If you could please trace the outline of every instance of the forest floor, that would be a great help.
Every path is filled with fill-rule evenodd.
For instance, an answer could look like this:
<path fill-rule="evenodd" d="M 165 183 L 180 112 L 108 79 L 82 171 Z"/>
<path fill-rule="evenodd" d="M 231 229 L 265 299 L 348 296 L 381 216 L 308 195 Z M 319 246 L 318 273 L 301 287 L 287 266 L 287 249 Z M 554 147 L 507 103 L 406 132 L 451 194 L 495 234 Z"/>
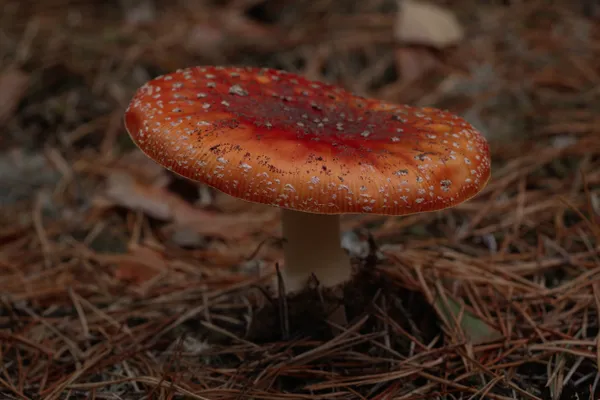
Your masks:
<path fill-rule="evenodd" d="M 38 2 L 5 0 L 0 17 L 0 398 L 5 399 L 589 399 L 600 399 L 600 96 L 600 25 L 591 3 L 572 1 L 435 1 L 456 15 L 464 32 L 456 44 L 441 48 L 403 43 L 397 36 L 397 4 L 390 0 L 112 1 L 53 0 Z M 333 334 L 311 315 L 285 312 L 260 289 L 282 260 L 277 210 L 233 200 L 211 189 L 178 178 L 149 161 L 136 149 L 123 128 L 123 113 L 135 90 L 152 77 L 184 67 L 205 64 L 238 64 L 279 68 L 346 87 L 353 92 L 394 102 L 442 107 L 465 117 L 484 133 L 492 146 L 493 178 L 480 196 L 450 210 L 404 217 L 344 216 L 344 245 L 353 257 L 362 285 L 354 303 L 347 305 L 350 323 Z M 284 313 L 294 329 L 284 332 L 279 329 Z M 377 245 L 376 260 L 368 249 Z"/>

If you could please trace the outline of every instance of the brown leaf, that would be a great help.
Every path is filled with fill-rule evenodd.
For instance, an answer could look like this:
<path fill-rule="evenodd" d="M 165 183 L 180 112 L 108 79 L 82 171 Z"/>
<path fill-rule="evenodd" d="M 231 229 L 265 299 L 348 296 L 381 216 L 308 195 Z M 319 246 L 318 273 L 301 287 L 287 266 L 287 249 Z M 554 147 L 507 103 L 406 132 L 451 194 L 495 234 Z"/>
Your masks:
<path fill-rule="evenodd" d="M 110 261 L 117 265 L 114 275 L 119 280 L 138 284 L 148 281 L 168 269 L 168 264 L 162 254 L 154 250 L 147 247 L 134 247 L 130 253 L 108 256 L 104 256 L 106 261 Z"/>
<path fill-rule="evenodd" d="M 565 74 L 560 72 L 557 68 L 546 66 L 533 75 L 532 81 L 534 85 L 549 88 L 554 88 L 559 90 L 578 91 L 583 90 L 583 88 L 586 84 L 583 80 L 577 77 L 576 74 Z"/>
<path fill-rule="evenodd" d="M 173 233 L 177 229 L 190 229 L 202 235 L 230 238 L 238 238 L 261 230 L 264 224 L 274 219 L 276 211 L 273 207 L 260 214 L 251 213 L 225 214 L 207 211 L 195 207 L 175 194 L 170 192 L 166 188 L 145 184 L 124 172 L 114 172 L 108 177 L 104 200 L 110 203 L 134 210 L 140 210 L 153 218 L 173 222 L 165 231 Z"/>
<path fill-rule="evenodd" d="M 200 210 L 191 206 L 177 209 L 175 214 L 174 223 L 164 228 L 163 232 L 173 234 L 178 230 L 194 231 L 202 235 L 233 239 L 241 238 L 254 233 L 261 232 L 266 224 L 272 221 L 277 216 L 275 208 L 270 209 L 269 212 L 259 214 L 249 213 L 242 213 L 230 214 L 211 212 Z"/>
<path fill-rule="evenodd" d="M 174 209 L 178 207 L 185 207 L 189 205 L 180 198 L 169 193 L 161 187 L 152 186 L 141 183 L 132 176 L 123 172 L 116 172 L 108 175 L 106 194 L 107 198 L 124 207 L 135 210 L 139 209 L 151 217 L 162 220 L 172 220 L 174 217 Z"/>

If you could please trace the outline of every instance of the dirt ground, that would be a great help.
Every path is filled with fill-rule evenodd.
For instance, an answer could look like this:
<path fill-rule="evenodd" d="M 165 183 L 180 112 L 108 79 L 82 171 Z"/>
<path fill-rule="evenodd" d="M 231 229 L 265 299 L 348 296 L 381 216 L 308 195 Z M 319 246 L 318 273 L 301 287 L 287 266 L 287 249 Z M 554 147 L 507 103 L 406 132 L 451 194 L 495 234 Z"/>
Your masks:
<path fill-rule="evenodd" d="M 0 5 L 0 396 L 4 399 L 600 399 L 600 131 L 600 8 L 591 1 L 483 0 L 433 1 L 456 18 L 462 32 L 454 43 L 414 43 L 398 38 L 398 7 L 395 0 L 341 0 L 121 1 L 51 0 L 40 2 L 3 0 Z M 357 93 L 394 102 L 448 109 L 466 118 L 485 134 L 492 148 L 493 178 L 480 196 L 450 210 L 404 217 L 345 216 L 343 245 L 351 254 L 359 277 L 347 289 L 349 325 L 333 334 L 314 295 L 282 305 L 262 289 L 282 258 L 277 210 L 233 200 L 207 187 L 174 176 L 142 156 L 123 129 L 123 113 L 135 90 L 152 77 L 184 67 L 203 64 L 246 65 L 279 68 L 338 85 Z M 421 21 L 428 28 L 450 38 L 443 25 Z"/>

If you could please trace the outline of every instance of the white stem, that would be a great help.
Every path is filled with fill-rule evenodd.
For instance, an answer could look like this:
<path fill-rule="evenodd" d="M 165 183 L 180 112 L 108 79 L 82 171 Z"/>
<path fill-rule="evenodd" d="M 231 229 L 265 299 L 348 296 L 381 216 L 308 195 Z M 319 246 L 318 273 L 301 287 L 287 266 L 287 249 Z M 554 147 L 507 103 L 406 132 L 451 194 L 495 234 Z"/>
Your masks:
<path fill-rule="evenodd" d="M 332 287 L 348 281 L 352 271 L 349 257 L 341 247 L 340 220 L 339 215 L 311 214 L 282 208 L 282 223 L 284 243 L 284 257 L 285 263 L 282 273 L 287 293 L 303 290 L 313 272 L 321 286 Z"/>

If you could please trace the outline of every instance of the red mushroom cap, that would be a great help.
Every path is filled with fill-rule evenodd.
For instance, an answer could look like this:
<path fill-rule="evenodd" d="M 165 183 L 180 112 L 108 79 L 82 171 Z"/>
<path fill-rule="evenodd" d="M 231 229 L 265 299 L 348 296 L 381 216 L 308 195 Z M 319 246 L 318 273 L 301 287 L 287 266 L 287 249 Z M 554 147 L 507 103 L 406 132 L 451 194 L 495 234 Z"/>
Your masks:
<path fill-rule="evenodd" d="M 473 126 L 453 114 L 431 108 L 414 108 L 356 96 L 336 86 L 309 80 L 298 75 L 270 69 L 217 67 L 194 67 L 159 77 L 147 83 L 137 91 L 125 114 L 126 127 L 135 143 L 150 157 L 171 171 L 193 180 L 202 182 L 240 199 L 308 212 L 329 214 L 364 213 L 399 215 L 438 210 L 458 204 L 473 196 L 484 187 L 490 176 L 490 157 L 488 143 Z"/>

